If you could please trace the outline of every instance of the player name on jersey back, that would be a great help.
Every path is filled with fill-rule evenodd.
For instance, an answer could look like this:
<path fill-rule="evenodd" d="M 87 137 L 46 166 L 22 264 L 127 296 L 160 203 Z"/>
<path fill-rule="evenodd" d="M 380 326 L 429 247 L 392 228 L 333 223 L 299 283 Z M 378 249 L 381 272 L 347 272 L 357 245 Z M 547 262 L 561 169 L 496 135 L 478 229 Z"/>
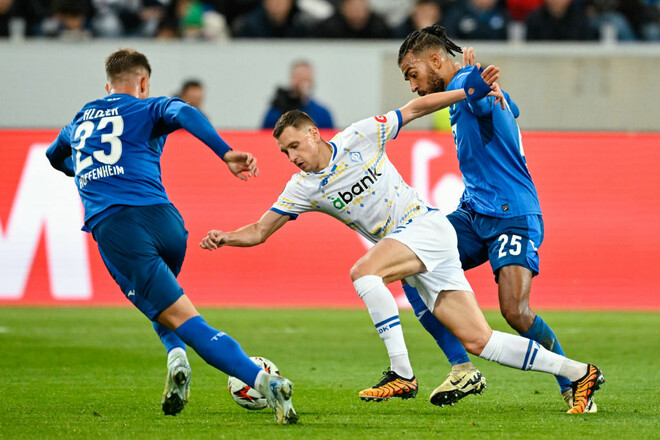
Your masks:
<path fill-rule="evenodd" d="M 88 120 L 105 117 L 110 116 L 119 116 L 118 108 L 113 108 L 104 110 L 100 109 L 88 109 L 83 112 L 82 120 Z"/>

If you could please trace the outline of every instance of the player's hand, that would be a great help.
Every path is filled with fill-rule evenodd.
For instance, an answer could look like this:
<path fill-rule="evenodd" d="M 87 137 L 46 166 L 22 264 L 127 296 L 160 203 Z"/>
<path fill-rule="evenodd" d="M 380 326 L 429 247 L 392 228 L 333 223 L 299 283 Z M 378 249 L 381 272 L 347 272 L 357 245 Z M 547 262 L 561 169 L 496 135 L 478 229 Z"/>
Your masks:
<path fill-rule="evenodd" d="M 482 79 L 492 88 L 493 84 L 497 81 L 499 77 L 499 73 L 500 69 L 497 66 L 489 65 L 481 74 Z"/>
<path fill-rule="evenodd" d="M 217 230 L 210 230 L 200 243 L 200 247 L 211 251 L 218 248 L 223 246 L 225 242 L 225 235 L 226 235 L 223 231 Z"/>
<path fill-rule="evenodd" d="M 235 176 L 243 180 L 248 180 L 249 177 L 258 176 L 259 171 L 257 167 L 257 160 L 251 153 L 239 151 L 231 150 L 225 154 L 223 158 L 230 170 Z"/>
<path fill-rule="evenodd" d="M 492 91 L 490 92 L 488 96 L 493 96 L 497 99 L 495 99 L 495 104 L 499 103 L 501 107 L 502 110 L 505 110 L 506 108 L 505 98 L 502 91 L 499 86 L 495 81 L 491 86 Z"/>
<path fill-rule="evenodd" d="M 459 70 L 466 67 L 476 65 L 479 70 L 481 67 L 480 63 L 476 63 L 476 55 L 474 51 L 473 47 L 465 48 L 465 46 L 462 50 L 463 60 L 463 65 L 461 66 L 459 62 L 455 63 L 456 68 Z"/>

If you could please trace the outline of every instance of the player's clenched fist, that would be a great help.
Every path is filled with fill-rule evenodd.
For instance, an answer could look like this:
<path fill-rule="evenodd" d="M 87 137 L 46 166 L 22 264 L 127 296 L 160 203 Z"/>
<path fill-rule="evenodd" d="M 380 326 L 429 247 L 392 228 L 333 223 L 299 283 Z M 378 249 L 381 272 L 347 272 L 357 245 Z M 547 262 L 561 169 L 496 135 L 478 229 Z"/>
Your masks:
<path fill-rule="evenodd" d="M 200 242 L 200 247 L 204 249 L 212 250 L 216 249 L 224 244 L 225 233 L 221 231 L 217 230 L 211 230 L 204 239 Z"/>

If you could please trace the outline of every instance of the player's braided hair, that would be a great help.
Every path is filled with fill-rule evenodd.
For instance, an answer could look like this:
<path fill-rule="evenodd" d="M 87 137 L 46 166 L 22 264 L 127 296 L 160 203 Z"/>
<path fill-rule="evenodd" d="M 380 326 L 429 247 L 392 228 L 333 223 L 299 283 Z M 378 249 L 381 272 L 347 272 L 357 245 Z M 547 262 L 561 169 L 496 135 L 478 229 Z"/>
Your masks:
<path fill-rule="evenodd" d="M 458 53 L 462 53 L 462 49 L 451 40 L 447 36 L 445 29 L 438 21 L 432 25 L 410 33 L 400 47 L 398 57 L 398 64 L 400 65 L 402 60 L 408 52 L 419 53 L 429 48 L 440 47 L 449 55 L 454 56 L 454 52 Z"/>

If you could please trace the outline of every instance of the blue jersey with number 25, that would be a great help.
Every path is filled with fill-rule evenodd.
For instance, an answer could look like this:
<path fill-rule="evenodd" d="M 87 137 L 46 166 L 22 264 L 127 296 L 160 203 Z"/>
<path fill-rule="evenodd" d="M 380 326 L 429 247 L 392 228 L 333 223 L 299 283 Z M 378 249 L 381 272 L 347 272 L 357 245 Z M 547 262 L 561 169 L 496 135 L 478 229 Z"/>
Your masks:
<path fill-rule="evenodd" d="M 176 110 L 186 103 L 177 98 L 164 97 L 141 99 L 125 94 L 112 94 L 104 98 L 87 103 L 76 115 L 70 124 L 63 128 L 47 154 L 57 154 L 59 149 L 71 151 L 71 167 L 75 173 L 75 179 L 85 210 L 85 224 L 91 228 L 109 213 L 107 209 L 116 206 L 144 206 L 170 202 L 161 181 L 160 158 L 167 135 L 181 127 L 176 118 Z"/>
<path fill-rule="evenodd" d="M 519 128 L 515 120 L 519 114 L 518 108 L 505 91 L 506 109 L 502 110 L 499 104 L 494 103 L 495 97 L 488 96 L 475 102 L 462 101 L 450 107 L 450 117 L 460 168 L 465 186 L 461 201 L 479 213 L 490 216 L 504 218 L 532 214 L 541 214 L 537 193 L 526 164 Z M 466 76 L 475 67 L 471 66 L 460 70 L 448 85 L 447 90 L 463 89 Z"/>

